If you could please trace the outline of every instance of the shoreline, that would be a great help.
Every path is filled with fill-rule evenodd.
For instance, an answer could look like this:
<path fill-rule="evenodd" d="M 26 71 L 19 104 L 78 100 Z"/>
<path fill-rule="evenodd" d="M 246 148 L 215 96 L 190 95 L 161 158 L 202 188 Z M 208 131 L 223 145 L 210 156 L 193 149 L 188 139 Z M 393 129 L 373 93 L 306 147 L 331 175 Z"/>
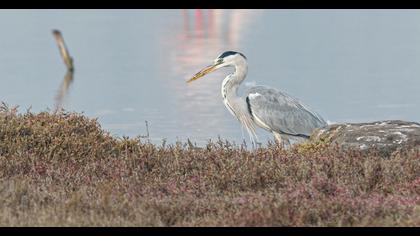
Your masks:
<path fill-rule="evenodd" d="M 213 142 L 200 149 L 190 143 L 156 145 L 133 138 L 115 138 L 106 131 L 102 130 L 96 119 L 90 119 L 82 114 L 62 112 L 53 114 L 47 112 L 18 114 L 14 109 L 2 107 L 0 111 L 0 226 L 7 226 L 420 226 L 420 156 L 418 152 L 402 151 L 386 159 L 376 152 L 366 153 L 327 148 L 324 143 L 298 145 L 286 151 L 275 144 L 251 151 L 225 142 Z"/>

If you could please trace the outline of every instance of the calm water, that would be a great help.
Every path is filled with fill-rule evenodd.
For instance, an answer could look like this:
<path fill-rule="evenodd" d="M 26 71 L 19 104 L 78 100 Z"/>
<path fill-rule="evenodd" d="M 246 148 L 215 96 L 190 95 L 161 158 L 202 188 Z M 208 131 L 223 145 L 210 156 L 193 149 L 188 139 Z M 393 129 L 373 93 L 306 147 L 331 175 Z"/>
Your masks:
<path fill-rule="evenodd" d="M 36 112 L 54 108 L 55 98 L 66 71 L 51 33 L 54 28 L 61 30 L 74 61 L 76 69 L 73 81 L 65 98 L 64 109 L 71 111 L 82 112 L 91 117 L 98 117 L 102 127 L 117 136 L 134 136 L 147 134 L 144 121 L 148 120 L 151 140 L 158 143 L 165 139 L 170 142 L 190 138 L 199 144 L 219 136 L 239 143 L 243 138 L 239 124 L 224 107 L 220 93 L 221 82 L 231 69 L 223 69 L 191 84 L 185 84 L 186 80 L 225 50 L 235 50 L 243 52 L 248 57 L 249 69 L 247 85 L 255 83 L 268 85 L 282 89 L 302 100 L 328 120 L 335 122 L 357 122 L 389 119 L 420 120 L 420 10 L 172 10 L 0 10 L 0 28 L 2 32 L 0 39 L 0 100 L 12 105 L 20 105 L 22 111 L 30 107 Z M 258 133 L 263 142 L 272 137 L 261 129 Z"/>

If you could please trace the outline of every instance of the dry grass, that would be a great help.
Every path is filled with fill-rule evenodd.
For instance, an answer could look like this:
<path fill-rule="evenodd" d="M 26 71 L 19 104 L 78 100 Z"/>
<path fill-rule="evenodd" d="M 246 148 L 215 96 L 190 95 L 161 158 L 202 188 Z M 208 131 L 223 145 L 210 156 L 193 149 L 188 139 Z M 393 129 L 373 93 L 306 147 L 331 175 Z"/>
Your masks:
<path fill-rule="evenodd" d="M 0 226 L 420 226 L 420 154 L 413 152 L 402 152 L 389 158 L 383 158 L 375 153 L 364 154 L 323 148 L 320 144 L 305 144 L 286 151 L 273 144 L 253 151 L 221 141 L 210 143 L 205 148 L 198 148 L 188 143 L 154 145 L 143 140 L 126 138 L 116 139 L 101 129 L 97 121 L 78 114 L 62 112 L 56 114 L 27 112 L 22 114 L 3 105 L 0 109 Z"/>

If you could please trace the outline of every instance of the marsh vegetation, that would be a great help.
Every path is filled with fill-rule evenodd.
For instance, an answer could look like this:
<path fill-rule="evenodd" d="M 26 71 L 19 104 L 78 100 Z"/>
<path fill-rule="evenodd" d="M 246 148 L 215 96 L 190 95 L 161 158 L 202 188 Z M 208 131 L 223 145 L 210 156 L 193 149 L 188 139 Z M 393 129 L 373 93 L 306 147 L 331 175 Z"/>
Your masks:
<path fill-rule="evenodd" d="M 0 113 L 0 226 L 7 226 L 420 226 L 420 156 L 417 152 L 401 151 L 386 159 L 376 152 L 365 153 L 329 148 L 322 142 L 301 144 L 285 151 L 275 144 L 252 150 L 242 145 L 235 145 L 223 140 L 209 141 L 207 145 L 198 147 L 192 142 L 155 145 L 143 138 L 117 138 L 102 129 L 97 121 L 81 114 L 62 111 L 56 113 L 46 112 L 20 112 L 3 104 Z"/>

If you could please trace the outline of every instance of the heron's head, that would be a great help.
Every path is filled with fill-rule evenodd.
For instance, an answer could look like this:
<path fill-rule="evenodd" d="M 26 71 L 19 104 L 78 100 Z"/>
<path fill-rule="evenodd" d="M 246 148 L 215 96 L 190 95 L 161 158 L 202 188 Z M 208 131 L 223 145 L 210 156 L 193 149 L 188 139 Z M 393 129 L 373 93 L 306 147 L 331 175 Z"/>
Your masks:
<path fill-rule="evenodd" d="M 213 64 L 206 67 L 194 75 L 191 79 L 187 81 L 187 83 L 191 82 L 200 78 L 207 74 L 208 74 L 220 68 L 229 66 L 233 66 L 237 65 L 240 61 L 246 60 L 246 58 L 242 53 L 238 52 L 230 51 L 226 51 L 221 54 L 214 60 Z"/>

